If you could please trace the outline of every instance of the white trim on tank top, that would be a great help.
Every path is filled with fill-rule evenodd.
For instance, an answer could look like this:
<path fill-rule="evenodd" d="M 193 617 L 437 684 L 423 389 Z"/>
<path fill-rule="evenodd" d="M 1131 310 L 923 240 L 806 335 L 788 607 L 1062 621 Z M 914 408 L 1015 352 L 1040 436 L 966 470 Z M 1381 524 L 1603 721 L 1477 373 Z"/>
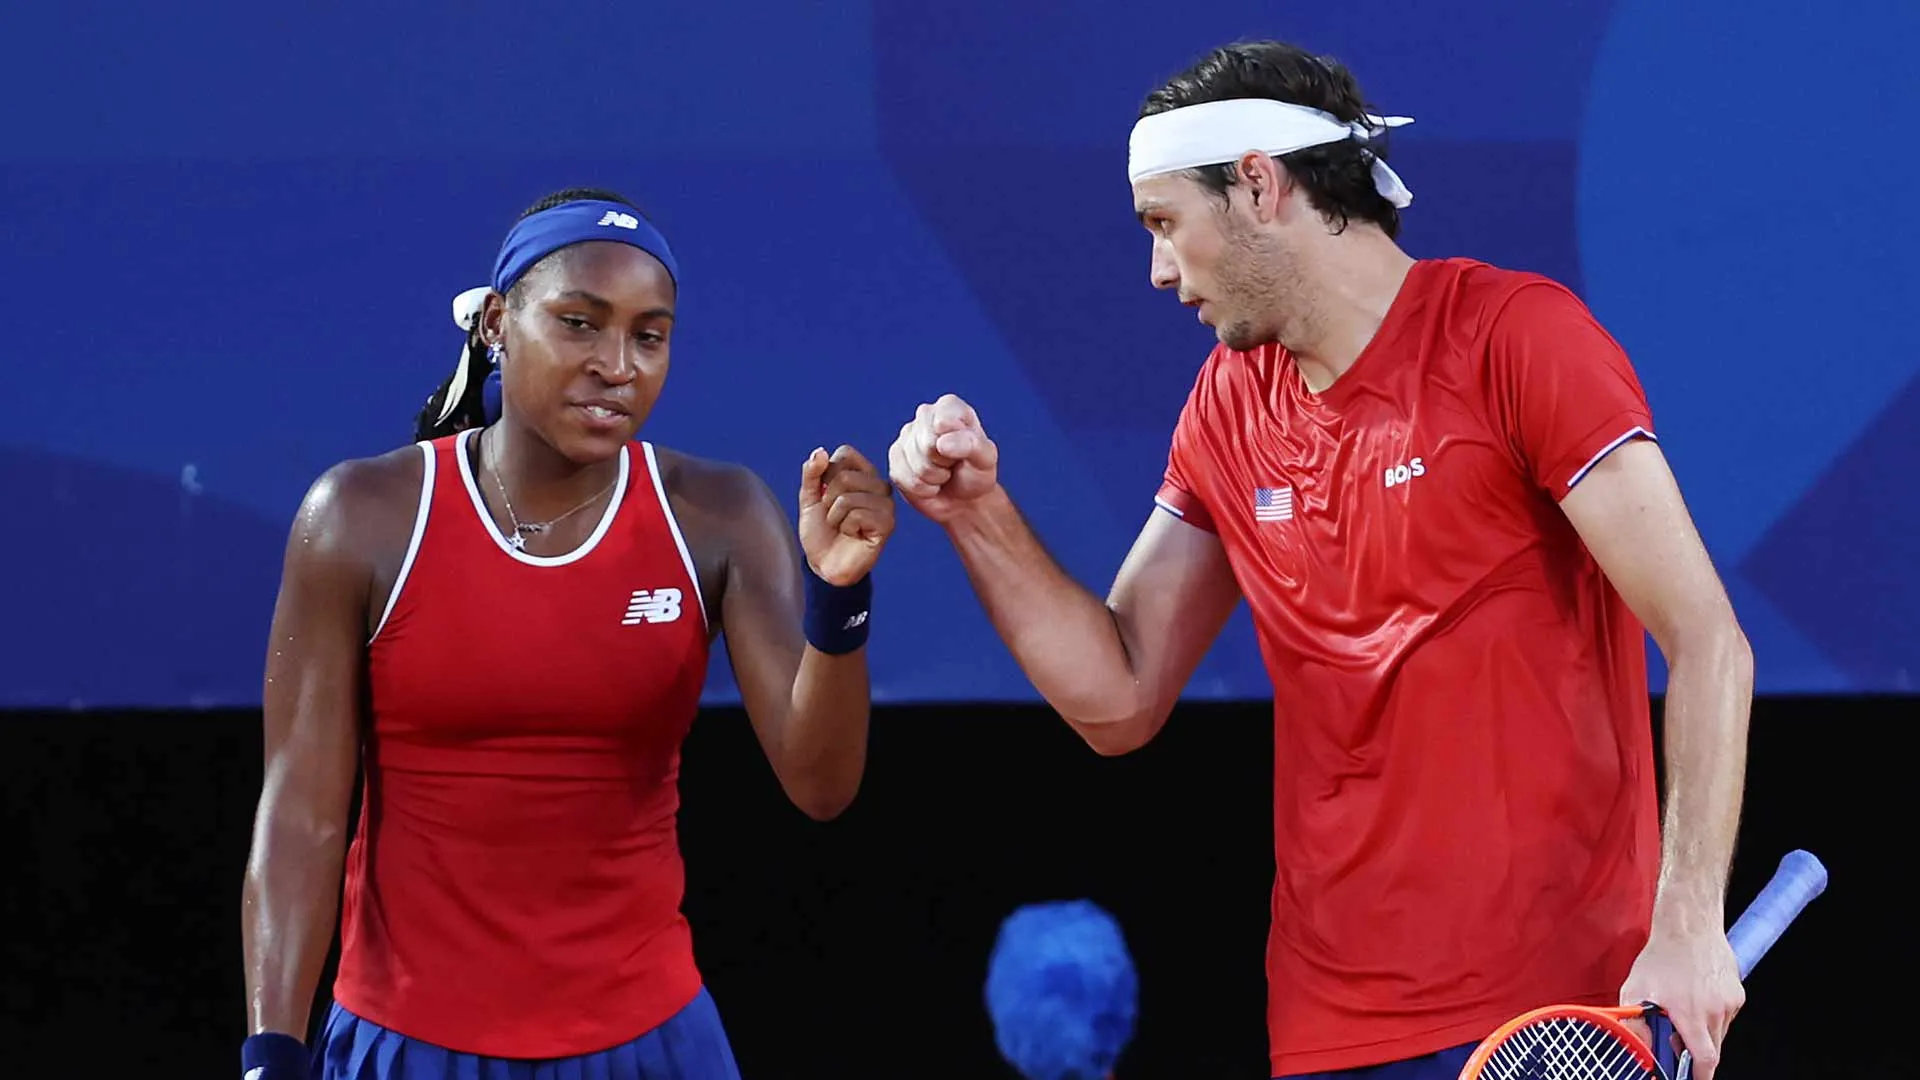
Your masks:
<path fill-rule="evenodd" d="M 419 499 L 413 530 L 402 563 L 391 588 L 381 617 L 368 641 L 369 645 L 376 639 L 391 615 L 418 554 L 428 520 L 436 473 L 436 458 L 431 444 L 425 440 L 414 444 L 423 450 L 423 474 Z"/>
<path fill-rule="evenodd" d="M 701 613 L 704 627 L 711 633 L 697 570 L 664 488 L 663 476 L 659 467 L 653 444 L 643 441 L 642 446 L 648 469 L 665 518 L 681 557 Z"/>
<path fill-rule="evenodd" d="M 455 454 L 462 480 L 481 526 L 502 552 L 521 563 L 541 567 L 554 567 L 567 565 L 582 558 L 594 549 L 610 528 L 627 490 L 630 468 L 630 456 L 627 446 L 622 446 L 614 492 L 596 528 L 582 544 L 571 552 L 555 556 L 532 555 L 511 546 L 499 531 L 478 488 L 466 450 L 467 441 L 480 429 L 470 428 L 461 432 L 455 445 Z"/>

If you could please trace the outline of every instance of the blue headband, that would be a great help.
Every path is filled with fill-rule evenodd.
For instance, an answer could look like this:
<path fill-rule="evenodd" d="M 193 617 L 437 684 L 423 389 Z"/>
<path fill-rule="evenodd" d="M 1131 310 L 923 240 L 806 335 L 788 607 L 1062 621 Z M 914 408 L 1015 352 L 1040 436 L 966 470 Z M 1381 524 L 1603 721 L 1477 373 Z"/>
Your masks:
<path fill-rule="evenodd" d="M 1133 1036 L 1138 994 L 1137 975 L 1121 930 L 1112 916 L 1089 900 L 1023 905 L 1003 922 L 989 960 L 986 1000 L 1000 1054 L 1027 1080 L 1104 1080 Z"/>
<path fill-rule="evenodd" d="M 535 263 L 558 249 L 575 243 L 598 240 L 624 243 L 651 254 L 661 262 L 677 285 L 679 280 L 677 264 L 663 235 L 631 206 L 609 201 L 586 200 L 564 203 L 521 219 L 508 233 L 497 256 L 491 284 L 493 289 L 503 294 Z"/>

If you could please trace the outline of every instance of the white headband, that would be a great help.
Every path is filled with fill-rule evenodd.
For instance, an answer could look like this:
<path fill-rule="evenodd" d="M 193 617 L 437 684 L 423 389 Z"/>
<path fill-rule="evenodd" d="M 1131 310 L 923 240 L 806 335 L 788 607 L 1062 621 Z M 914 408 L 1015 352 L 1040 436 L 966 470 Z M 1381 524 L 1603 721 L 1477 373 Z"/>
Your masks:
<path fill-rule="evenodd" d="M 1364 140 L 1413 121 L 1410 117 L 1366 115 L 1365 121 L 1348 124 L 1323 111 L 1266 98 L 1245 98 L 1208 102 L 1157 113 L 1138 120 L 1130 136 L 1128 172 L 1131 181 L 1202 166 L 1232 162 L 1251 150 L 1274 156 L 1357 137 Z M 1384 161 L 1370 154 L 1376 190 L 1397 208 L 1410 205 L 1413 195 Z"/>

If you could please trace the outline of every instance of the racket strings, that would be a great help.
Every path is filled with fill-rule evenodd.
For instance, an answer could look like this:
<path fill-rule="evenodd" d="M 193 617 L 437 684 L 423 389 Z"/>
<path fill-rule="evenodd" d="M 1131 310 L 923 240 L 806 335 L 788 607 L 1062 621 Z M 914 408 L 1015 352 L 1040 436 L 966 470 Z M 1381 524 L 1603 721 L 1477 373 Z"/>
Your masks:
<path fill-rule="evenodd" d="M 1568 1017 L 1556 1017 L 1528 1025 L 1512 1033 L 1491 1054 L 1478 1075 L 1484 1080 L 1656 1080 L 1658 1074 L 1644 1063 L 1640 1055 L 1605 1028 L 1584 1020 Z"/>

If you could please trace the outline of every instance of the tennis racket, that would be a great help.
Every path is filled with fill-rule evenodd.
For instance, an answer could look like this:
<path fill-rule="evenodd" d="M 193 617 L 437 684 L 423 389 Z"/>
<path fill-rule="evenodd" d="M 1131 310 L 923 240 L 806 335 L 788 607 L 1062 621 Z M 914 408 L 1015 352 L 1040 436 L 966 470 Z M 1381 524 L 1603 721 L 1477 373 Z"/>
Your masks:
<path fill-rule="evenodd" d="M 1692 1058 L 1683 1051 L 1676 1062 L 1671 1047 L 1671 1027 L 1655 1003 L 1638 1006 L 1600 1007 L 1577 1005 L 1554 1005 L 1530 1011 L 1506 1023 L 1480 1043 L 1465 1065 L 1458 1080 L 1688 1080 Z M 1827 885 L 1827 870 L 1813 854 L 1798 849 L 1786 855 L 1768 884 L 1727 933 L 1743 981 L 1790 924 Z M 1654 1034 L 1652 1048 L 1625 1023 L 1636 1018 L 1645 1021 Z"/>

